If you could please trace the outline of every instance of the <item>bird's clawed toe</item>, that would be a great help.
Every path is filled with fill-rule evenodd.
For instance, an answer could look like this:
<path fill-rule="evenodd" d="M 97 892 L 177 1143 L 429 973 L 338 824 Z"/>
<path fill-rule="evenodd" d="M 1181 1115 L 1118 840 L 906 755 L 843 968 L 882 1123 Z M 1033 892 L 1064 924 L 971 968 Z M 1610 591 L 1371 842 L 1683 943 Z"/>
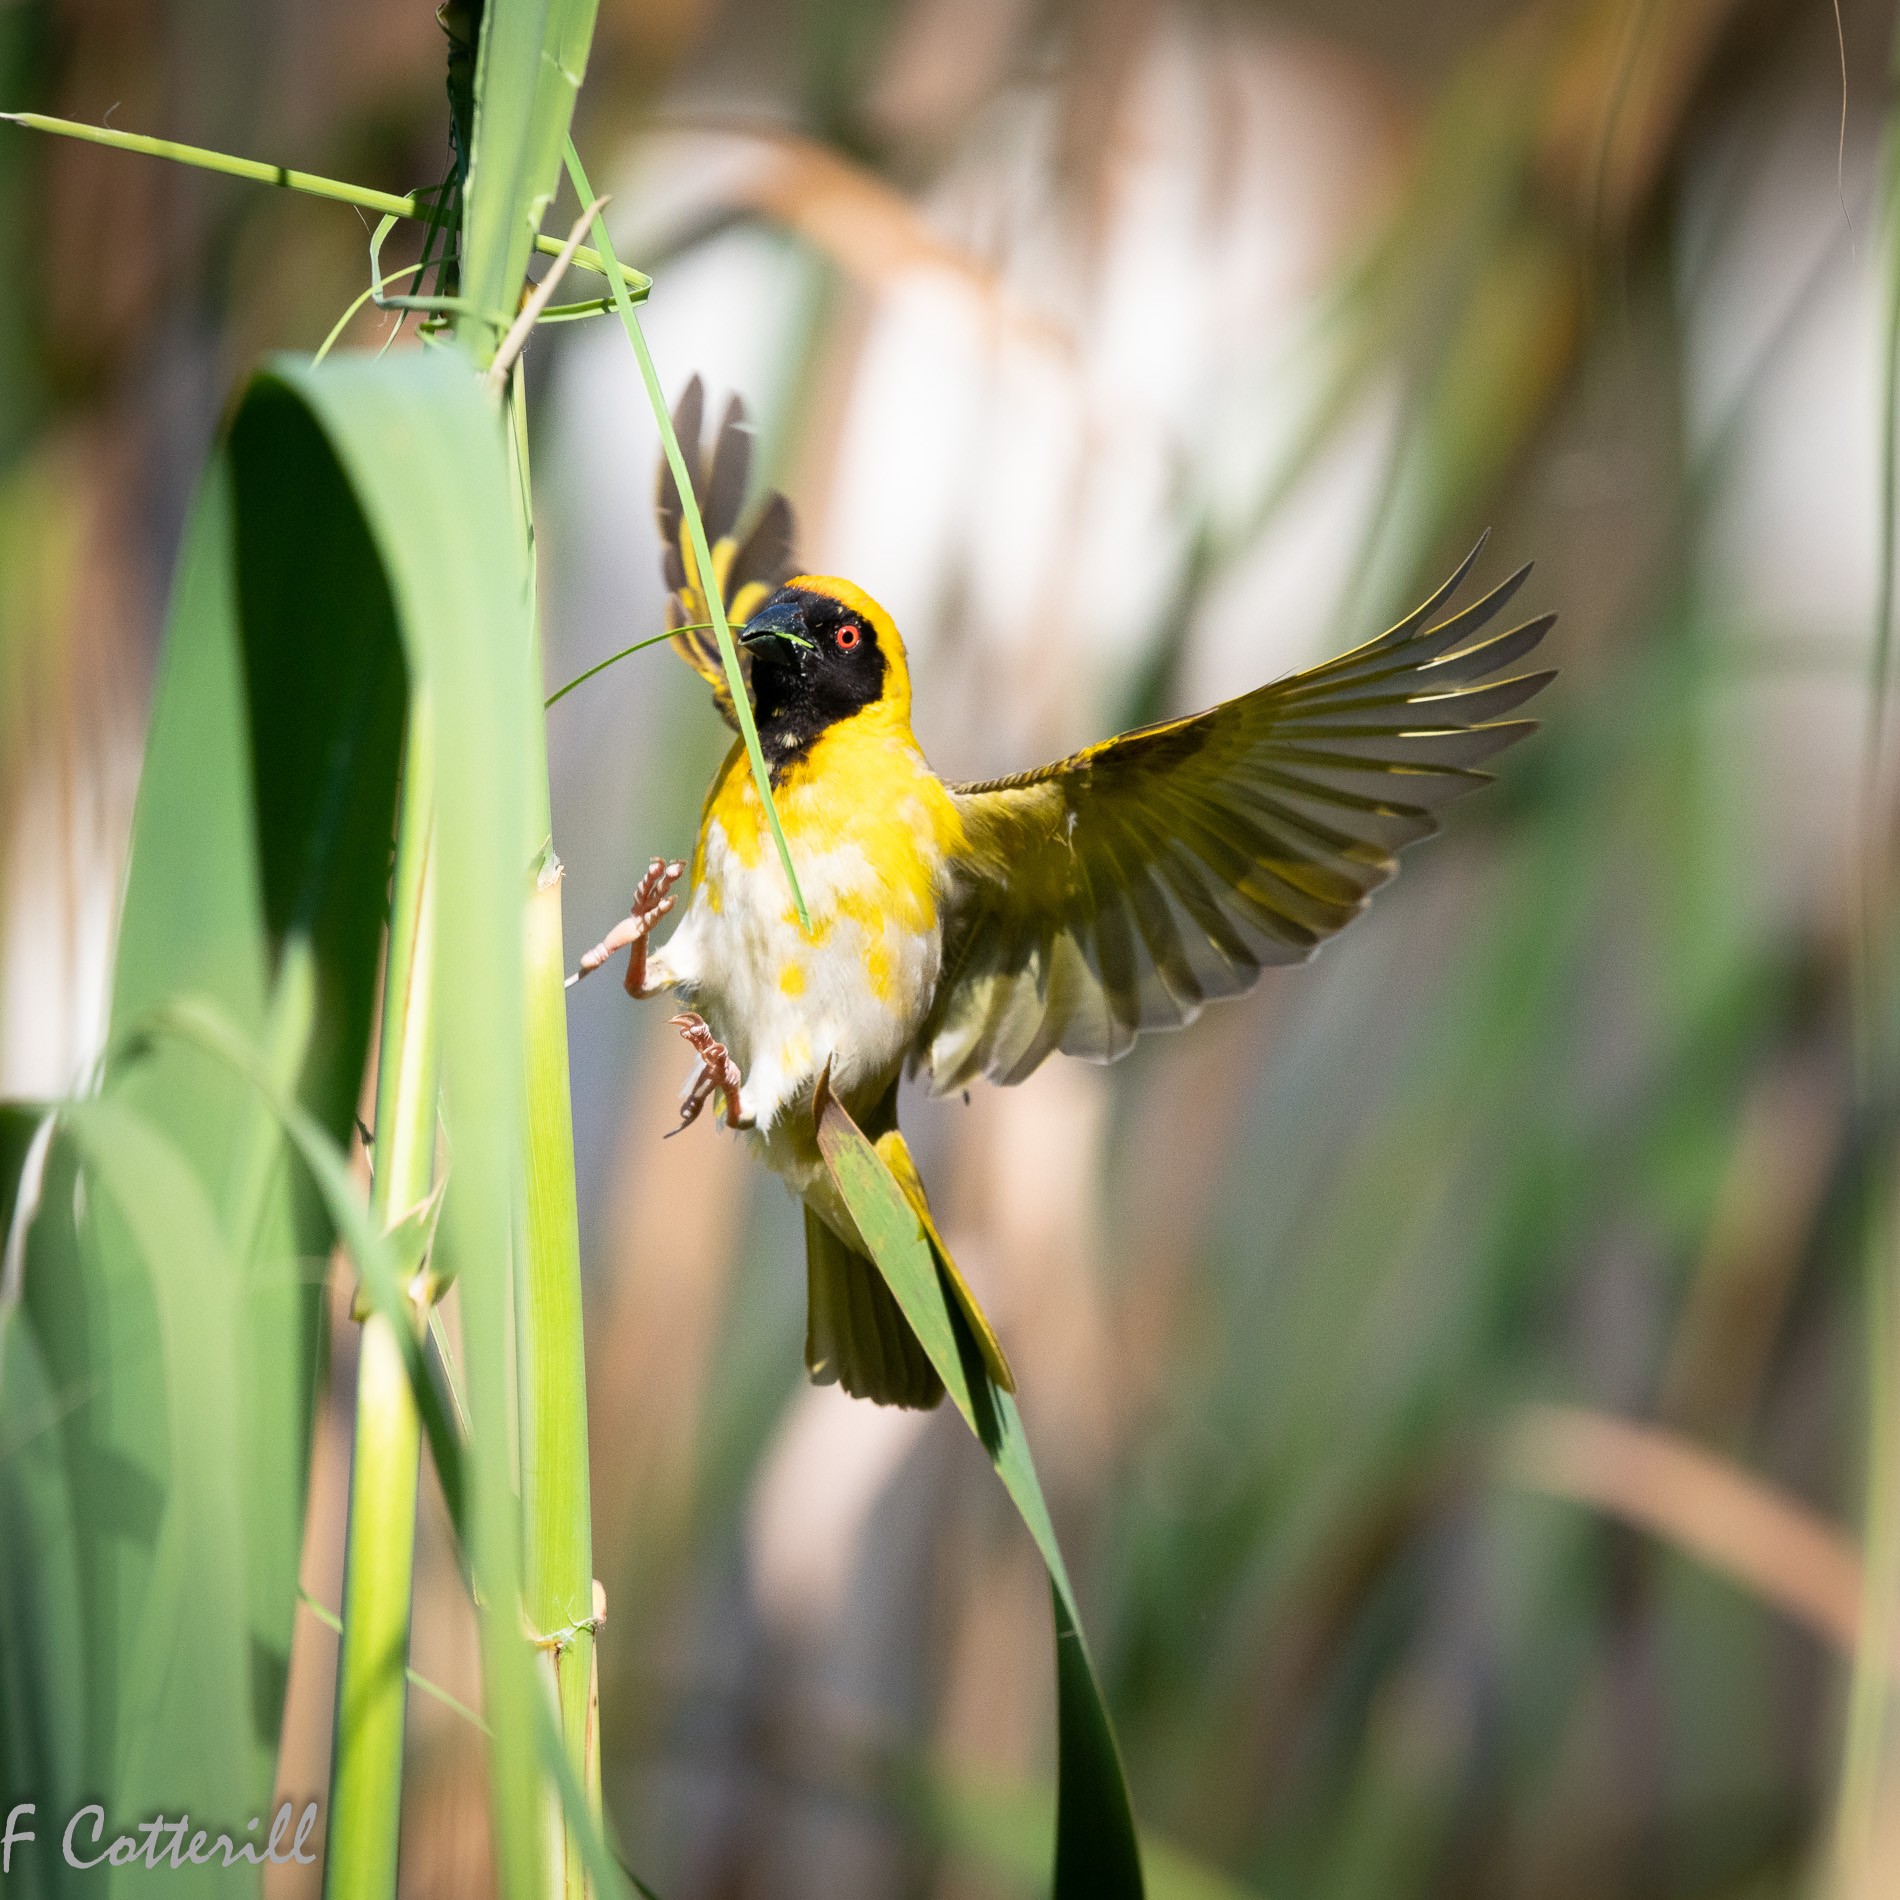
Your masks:
<path fill-rule="evenodd" d="M 629 916 L 581 958 L 576 975 L 568 979 L 569 985 L 590 974 L 624 946 L 631 950 L 625 984 L 628 994 L 637 998 L 646 995 L 646 941 L 651 931 L 674 906 L 670 889 L 683 873 L 683 862 L 653 859 L 636 890 Z"/>
<path fill-rule="evenodd" d="M 670 1019 L 700 1058 L 700 1067 L 682 1104 L 680 1121 L 674 1133 L 692 1124 L 715 1093 L 723 1095 L 726 1122 L 729 1127 L 744 1127 L 752 1125 L 742 1112 L 739 1093 L 742 1078 L 735 1062 L 701 1017 L 692 1012 L 685 1012 Z"/>

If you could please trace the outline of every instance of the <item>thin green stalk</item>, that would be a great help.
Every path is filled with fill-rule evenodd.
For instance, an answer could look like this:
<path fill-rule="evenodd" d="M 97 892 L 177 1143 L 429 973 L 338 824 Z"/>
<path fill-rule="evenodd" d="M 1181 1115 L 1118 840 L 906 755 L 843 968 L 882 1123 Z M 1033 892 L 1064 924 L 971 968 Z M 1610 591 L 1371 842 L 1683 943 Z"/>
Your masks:
<path fill-rule="evenodd" d="M 487 1725 L 478 1713 L 441 1686 L 412 1667 L 406 1667 L 404 1673 L 407 1681 L 485 1733 L 489 1733 Z M 300 1588 L 298 1601 L 316 1620 L 339 1636 L 344 1632 L 342 1618 Z"/>
<path fill-rule="evenodd" d="M 343 1900 L 381 1900 L 396 1893 L 406 1691 L 421 1428 L 396 1321 L 373 1310 L 362 1326 L 325 1865 L 325 1894 Z M 371 1213 L 384 1232 L 429 1193 L 436 1150 L 436 1074 L 430 861 L 433 829 L 433 769 L 428 701 L 412 700 L 399 823 L 379 1058 Z"/>
<path fill-rule="evenodd" d="M 680 497 L 703 593 L 711 613 L 729 689 L 754 778 L 802 926 L 809 932 L 811 922 L 776 808 L 767 767 L 764 760 L 696 498 L 659 380 L 602 217 L 597 214 L 594 223 L 597 248 L 614 294 L 615 302 L 636 358 Z M 568 175 L 583 205 L 594 202 L 594 195 L 571 137 L 564 148 Z"/>
<path fill-rule="evenodd" d="M 348 325 L 361 309 L 378 294 L 379 284 L 373 284 L 362 292 L 350 303 L 326 337 L 313 358 L 313 366 L 322 364 Z M 427 271 L 431 261 L 425 258 L 421 263 L 393 271 L 379 282 L 391 282 Z"/>
<path fill-rule="evenodd" d="M 220 153 L 196 146 L 30 112 L 0 112 L 0 119 L 25 128 L 149 156 L 418 221 L 431 218 L 433 191 L 397 195 L 273 164 Z M 584 247 L 576 251 L 573 262 L 596 275 L 609 276 L 597 252 Z M 561 240 L 537 234 L 533 248 L 547 255 L 559 254 Z M 639 272 L 625 272 L 636 296 L 644 296 L 651 282 Z"/>
<path fill-rule="evenodd" d="M 694 623 L 642 639 L 608 657 L 569 681 L 544 700 L 543 711 L 547 710 L 577 687 L 623 659 L 637 652 L 670 640 L 678 633 L 692 631 L 712 631 L 712 623 Z"/>

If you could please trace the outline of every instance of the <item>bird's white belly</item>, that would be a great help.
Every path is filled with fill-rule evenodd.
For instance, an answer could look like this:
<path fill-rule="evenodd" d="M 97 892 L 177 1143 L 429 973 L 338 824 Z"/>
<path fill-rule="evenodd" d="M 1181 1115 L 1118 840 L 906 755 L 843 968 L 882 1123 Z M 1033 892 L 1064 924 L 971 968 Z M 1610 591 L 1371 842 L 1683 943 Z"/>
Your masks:
<path fill-rule="evenodd" d="M 777 856 L 749 865 L 730 848 L 716 818 L 707 825 L 702 863 L 684 922 L 655 959 L 652 975 L 678 985 L 737 1062 L 742 1077 L 741 1104 L 769 1163 L 798 1190 L 818 1159 L 808 1126 L 791 1126 L 790 1110 L 805 1118 L 815 1080 L 829 1061 L 833 1088 L 846 1104 L 863 1111 L 894 1079 L 927 1011 L 938 977 L 941 945 L 933 914 L 925 928 L 906 927 L 903 903 L 884 886 L 863 851 L 852 845 L 821 854 L 797 853 L 798 872 L 814 927 L 809 936 L 799 924 Z"/>

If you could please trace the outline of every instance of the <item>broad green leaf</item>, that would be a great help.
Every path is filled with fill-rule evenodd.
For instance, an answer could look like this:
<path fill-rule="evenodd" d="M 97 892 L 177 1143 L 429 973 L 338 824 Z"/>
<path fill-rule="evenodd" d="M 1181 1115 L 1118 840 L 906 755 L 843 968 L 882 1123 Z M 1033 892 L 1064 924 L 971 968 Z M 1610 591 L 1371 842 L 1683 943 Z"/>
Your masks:
<path fill-rule="evenodd" d="M 237 1617 L 245 1671 L 150 1672 L 145 1610 L 181 1588 L 213 1605 L 228 1581 L 278 1576 L 285 1638 L 293 1611 L 310 1345 L 269 1310 L 272 1289 L 303 1299 L 297 1262 L 343 1228 L 380 1304 L 398 1307 L 392 1245 L 368 1226 L 341 1144 L 360 1079 L 393 806 L 397 722 L 405 684 L 439 711 L 436 969 L 446 1023 L 443 1069 L 456 1166 L 443 1212 L 442 1246 L 460 1263 L 471 1416 L 467 1512 L 485 1601 L 516 1600 L 518 1520 L 509 1482 L 504 1314 L 520 1113 L 519 951 L 529 855 L 522 783 L 523 725 L 534 690 L 525 637 L 528 580 L 498 420 L 460 357 L 412 357 L 381 364 L 283 365 L 253 381 L 193 514 L 141 792 L 114 1001 L 115 1049 L 91 1168 L 164 1170 L 126 1129 L 161 1121 L 197 1187 L 163 1196 L 92 1194 L 80 1237 L 81 1275 L 30 1275 L 28 1307 L 46 1386 L 99 1389 L 62 1430 L 68 1489 L 90 1506 L 75 1531 L 88 1645 L 84 1786 L 138 1791 L 146 1812 L 183 1805 L 161 1778 L 188 1758 L 139 1754 L 150 1733 L 190 1730 L 216 1697 L 246 1703 L 235 1734 L 251 1757 L 219 1799 L 261 1808 L 272 1751 L 258 1746 L 281 1650 Z M 218 1474 L 196 1451 L 204 1362 L 176 1320 L 178 1299 L 233 1250 L 232 1209 L 257 1207 L 260 1152 L 270 1185 L 254 1244 L 246 1296 L 220 1308 L 249 1331 L 237 1371 L 218 1383 L 234 1417 L 219 1441 L 229 1458 L 288 1471 L 287 1496 L 260 1520 L 259 1484 L 223 1478 L 239 1530 L 172 1543 L 165 1527 L 206 1508 L 198 1489 Z M 531 1886 L 540 1818 L 531 1670 L 513 1616 L 486 1620 L 488 1705 L 509 1890 Z M 215 996 L 218 1034 L 153 1036 L 189 1020 L 189 993 Z M 272 1151 L 287 1128 L 320 1192 Z"/>
<path fill-rule="evenodd" d="M 1048 1567 L 1054 1611 L 1058 1696 L 1059 1758 L 1054 1890 L 1056 1900 L 1112 1900 L 1143 1895 L 1141 1858 L 1116 1742 L 1082 1630 L 1079 1613 L 1013 1399 L 987 1379 L 975 1342 L 955 1305 L 925 1229 L 877 1151 L 837 1101 L 821 1090 L 817 1136 L 828 1168 L 887 1282 L 965 1420 L 984 1446 Z"/>
<path fill-rule="evenodd" d="M 508 1354 L 509 1250 L 521 1171 L 522 1056 L 521 947 L 536 839 L 527 816 L 528 718 L 539 697 L 530 666 L 529 576 L 500 421 L 460 355 L 432 353 L 378 362 L 351 358 L 319 370 L 280 358 L 254 383 L 244 405 L 289 438 L 319 443 L 279 474 L 308 492 L 346 494 L 365 522 L 391 595 L 413 693 L 428 696 L 435 733 L 435 955 L 446 1121 L 453 1158 L 438 1243 L 457 1275 L 471 1427 L 467 1502 L 474 1567 L 486 1603 L 514 1605 L 520 1582 L 519 1512 L 510 1479 Z M 514 1615 L 484 1618 L 485 1715 L 494 1734 L 491 1764 L 503 1892 L 525 1895 L 535 1884 L 543 1810 L 534 1732 L 535 1679 Z"/>
<path fill-rule="evenodd" d="M 193 1173 L 236 1279 L 229 1312 L 243 1342 L 230 1367 L 232 1497 L 243 1533 L 229 1549 L 190 1543 L 191 1593 L 212 1597 L 229 1576 L 242 1585 L 249 1688 L 247 1769 L 220 1798 L 256 1807 L 268 1798 L 294 1612 L 322 1267 L 333 1229 L 320 1201 L 287 1173 L 275 1124 L 243 1083 L 191 1050 L 133 1051 L 125 1030 L 162 998 L 188 988 L 214 993 L 243 1035 L 268 1047 L 283 1084 L 333 1136 L 347 1129 L 361 1078 L 375 973 L 403 684 L 387 598 L 356 521 L 315 495 L 290 501 L 263 488 L 236 498 L 231 469 L 255 450 L 241 436 L 215 458 L 194 505 L 176 586 L 138 800 L 114 976 L 114 1055 L 104 1071 L 107 1098 L 157 1128 Z M 25 1307 L 44 1374 L 57 1390 L 93 1393 L 59 1431 L 71 1495 L 99 1501 L 73 1527 L 89 1640 L 83 1723 L 86 1785 L 116 1799 L 128 1686 L 153 1581 L 157 1528 L 187 1473 L 173 1472 L 174 1414 L 204 1374 L 184 1332 L 163 1325 L 162 1299 L 195 1265 L 152 1250 L 179 1228 L 149 1234 L 111 1200 L 82 1222 L 75 1272 L 42 1274 L 30 1260 Z M 160 1698 L 190 1693 L 176 1672 L 164 1679 Z"/>

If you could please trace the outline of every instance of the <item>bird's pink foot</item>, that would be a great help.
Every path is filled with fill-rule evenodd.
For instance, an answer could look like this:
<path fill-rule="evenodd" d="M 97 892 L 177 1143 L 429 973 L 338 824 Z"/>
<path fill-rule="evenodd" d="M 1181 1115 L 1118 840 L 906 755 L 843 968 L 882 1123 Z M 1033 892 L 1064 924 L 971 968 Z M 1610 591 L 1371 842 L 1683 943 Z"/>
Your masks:
<path fill-rule="evenodd" d="M 576 974 L 568 979 L 569 986 L 592 973 L 621 948 L 631 948 L 625 984 L 628 995 L 639 998 L 649 993 L 646 987 L 646 942 L 651 931 L 673 906 L 673 898 L 668 894 L 674 882 L 683 874 L 683 863 L 652 860 L 636 891 L 629 917 L 582 957 Z"/>
<path fill-rule="evenodd" d="M 692 1124 L 715 1093 L 722 1095 L 728 1127 L 748 1127 L 752 1123 L 743 1115 L 739 1092 L 741 1084 L 740 1071 L 723 1044 L 715 1039 L 708 1025 L 696 1013 L 686 1012 L 669 1019 L 699 1056 L 701 1065 L 681 1109 L 680 1129 Z"/>

